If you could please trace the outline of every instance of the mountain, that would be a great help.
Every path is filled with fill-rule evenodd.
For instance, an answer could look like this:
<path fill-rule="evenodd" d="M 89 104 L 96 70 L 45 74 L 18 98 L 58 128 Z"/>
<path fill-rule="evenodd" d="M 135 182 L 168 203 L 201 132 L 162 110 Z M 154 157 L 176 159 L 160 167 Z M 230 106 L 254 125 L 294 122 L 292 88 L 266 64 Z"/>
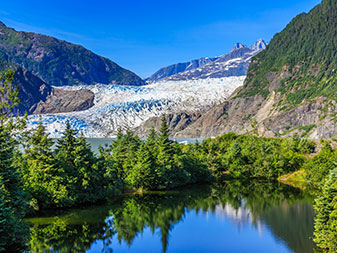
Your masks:
<path fill-rule="evenodd" d="M 268 44 L 267 42 L 262 39 L 260 39 L 254 43 L 250 48 L 255 51 L 259 50 L 263 50 L 266 49 L 266 48 Z"/>
<path fill-rule="evenodd" d="M 168 119 L 171 128 L 177 133 L 184 129 L 197 120 L 206 112 L 215 106 L 224 102 L 238 87 L 242 86 L 249 63 L 252 56 L 263 50 L 266 44 L 263 40 L 259 40 L 250 48 L 239 43 L 227 54 L 217 58 L 203 58 L 185 64 L 184 69 L 202 65 L 204 74 L 190 78 L 176 78 L 177 75 L 187 75 L 190 70 L 166 77 L 142 87 L 110 85 L 82 85 L 65 88 L 66 90 L 78 91 L 86 89 L 94 93 L 94 106 L 84 111 L 63 113 L 59 114 L 50 113 L 43 115 L 43 121 L 49 133 L 54 137 L 59 136 L 66 122 L 70 122 L 73 127 L 83 132 L 86 137 L 109 137 L 117 135 L 117 129 L 133 129 L 141 136 L 145 136 L 151 127 L 160 125 L 159 117 L 163 114 L 169 114 Z M 30 116 L 28 125 L 32 126 L 38 120 L 38 116 Z M 213 67 L 205 67 L 210 65 Z"/>
<path fill-rule="evenodd" d="M 205 65 L 206 64 L 216 60 L 219 57 L 211 58 L 206 57 L 204 58 L 197 59 L 189 62 L 174 64 L 160 69 L 151 76 L 146 79 L 145 80 L 149 82 L 155 82 L 159 80 L 176 74 L 179 73 L 194 69 Z"/>
<path fill-rule="evenodd" d="M 93 106 L 94 97 L 94 93 L 85 89 L 77 91 L 66 91 L 52 87 L 47 84 L 27 70 L 18 67 L 15 72 L 13 84 L 19 87 L 19 97 L 21 101 L 17 113 L 19 115 L 23 115 L 26 111 L 28 114 L 51 113 L 56 113 L 76 111 L 86 110 Z"/>
<path fill-rule="evenodd" d="M 294 18 L 281 33 L 276 34 L 266 49 L 253 58 L 243 87 L 239 89 L 225 102 L 213 108 L 177 134 L 177 136 L 200 136 L 205 137 L 216 136 L 226 132 L 244 133 L 255 128 L 261 136 L 291 136 L 295 134 L 315 139 L 324 138 L 330 138 L 336 135 L 337 131 L 337 45 L 336 41 L 337 27 L 337 0 L 324 0 L 308 13 L 303 13 Z"/>
<path fill-rule="evenodd" d="M 16 67 L 1 59 L 0 60 L 0 72 L 4 72 L 8 69 L 11 69 L 15 72 L 14 76 L 13 85 L 18 86 L 19 90 L 19 95 L 17 96 L 21 99 L 19 106 L 15 112 L 16 115 L 23 115 L 26 111 L 28 114 L 47 113 L 54 113 L 85 110 L 93 106 L 94 94 L 88 90 L 72 91 L 66 91 L 53 87 L 52 87 L 33 74 L 29 71 L 20 67 Z"/>
<path fill-rule="evenodd" d="M 55 38 L 39 34 L 28 32 L 18 32 L 11 28 L 0 22 L 0 58 L 13 65 L 19 66 L 29 71 L 38 77 L 46 83 L 55 86 L 90 84 L 100 83 L 105 84 L 134 85 L 144 85 L 145 83 L 142 79 L 135 74 L 119 66 L 115 63 L 108 59 L 97 55 L 81 46 L 72 44 Z"/>
<path fill-rule="evenodd" d="M 181 63 L 162 68 L 146 80 L 151 82 L 163 80 L 166 81 L 174 81 L 191 80 L 213 78 L 218 78 L 234 76 L 242 76 L 246 75 L 251 58 L 263 50 L 267 47 L 267 42 L 261 39 L 260 39 L 250 47 L 249 47 L 237 42 L 229 53 L 219 57 L 211 58 L 203 58 L 186 63 Z"/>

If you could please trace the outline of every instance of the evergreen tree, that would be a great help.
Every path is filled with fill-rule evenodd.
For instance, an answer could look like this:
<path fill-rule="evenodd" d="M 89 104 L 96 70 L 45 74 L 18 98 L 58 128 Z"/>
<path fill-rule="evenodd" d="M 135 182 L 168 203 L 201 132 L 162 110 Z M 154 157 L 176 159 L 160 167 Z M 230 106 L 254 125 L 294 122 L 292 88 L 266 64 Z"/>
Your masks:
<path fill-rule="evenodd" d="M 159 147 L 162 153 L 163 152 L 164 152 L 168 154 L 171 152 L 172 152 L 171 146 L 171 142 L 169 138 L 169 130 L 166 119 L 164 113 L 161 118 L 161 125 L 159 134 L 158 139 Z"/>
<path fill-rule="evenodd" d="M 55 206 L 62 206 L 67 203 L 68 193 L 64 183 L 67 179 L 62 178 L 64 171 L 56 166 L 56 161 L 53 155 L 52 150 L 53 140 L 49 138 L 49 134 L 46 134 L 45 128 L 40 120 L 36 129 L 34 129 L 28 139 L 28 147 L 23 155 L 22 170 L 25 188 L 37 202 L 37 206 L 34 208 L 49 208 Z"/>
<path fill-rule="evenodd" d="M 103 199 L 106 195 L 104 188 L 106 184 L 104 176 L 104 170 L 99 170 L 102 169 L 98 167 L 97 159 L 92 151 L 91 147 L 87 142 L 85 137 L 81 136 L 77 140 L 75 149 L 73 155 L 75 159 L 74 160 L 75 169 L 77 173 L 77 180 L 78 184 L 76 186 L 77 193 L 76 194 L 79 199 L 83 202 L 93 202 L 99 199 Z"/>
<path fill-rule="evenodd" d="M 119 130 L 117 135 L 117 139 L 112 142 L 112 156 L 111 158 L 119 177 L 124 181 L 130 172 L 131 174 L 137 158 L 136 153 L 139 148 L 141 143 L 140 139 L 136 136 L 130 131 L 128 130 L 124 136 L 120 130 Z"/>
<path fill-rule="evenodd" d="M 160 131 L 158 137 L 158 154 L 157 159 L 161 172 L 159 173 L 161 176 L 161 184 L 164 188 L 172 184 L 173 172 L 174 168 L 173 153 L 172 143 L 169 137 L 169 131 L 165 115 L 162 115 L 161 120 L 161 126 Z"/>
<path fill-rule="evenodd" d="M 125 159 L 123 163 L 123 172 L 126 176 L 131 173 L 132 173 L 134 167 L 137 161 L 137 152 L 140 147 L 141 143 L 139 137 L 135 135 L 132 131 L 128 130 L 127 129 L 126 133 L 123 138 L 123 145 L 126 147 L 125 152 Z"/>
<path fill-rule="evenodd" d="M 158 141 L 158 136 L 153 126 L 150 130 L 149 135 L 147 137 L 146 142 L 145 142 L 147 147 L 151 152 L 153 156 L 153 157 L 157 157 L 158 153 L 157 147 Z"/>
<path fill-rule="evenodd" d="M 142 190 L 151 190 L 157 188 L 157 180 L 155 160 L 149 147 L 143 142 L 139 149 L 137 150 L 136 155 L 137 159 L 132 171 L 129 172 L 126 180 L 130 186 L 135 189 Z"/>
<path fill-rule="evenodd" d="M 324 184 L 321 196 L 317 198 L 314 206 L 316 211 L 315 226 L 315 230 L 314 234 L 315 236 L 314 240 L 317 244 L 317 246 L 329 252 L 337 252 L 337 169 L 333 169 L 330 173 Z"/>
<path fill-rule="evenodd" d="M 62 136 L 57 143 L 57 148 L 55 152 L 56 159 L 59 167 L 64 172 L 63 176 L 66 189 L 69 193 L 68 197 L 69 205 L 76 205 L 87 202 L 93 202 L 104 197 L 105 196 L 104 187 L 104 171 L 99 171 L 97 164 L 97 159 L 93 153 L 90 146 L 84 137 L 75 137 L 78 133 L 76 130 L 72 129 L 69 123 L 67 123 L 66 128 Z"/>
<path fill-rule="evenodd" d="M 0 84 L 1 82 L 0 89 L 0 125 L 4 126 L 8 124 L 8 123 L 12 121 L 12 117 L 15 109 L 18 106 L 19 102 L 18 94 L 19 92 L 17 86 L 13 86 L 12 84 L 14 77 L 14 72 L 10 70 L 9 70 L 3 74 L 0 74 Z"/>
<path fill-rule="evenodd" d="M 111 145 L 110 147 L 106 147 L 104 148 L 100 146 L 99 149 L 99 154 L 97 162 L 97 165 L 100 172 L 104 172 L 104 176 L 105 184 L 107 185 L 104 185 L 106 194 L 107 196 L 111 196 L 120 193 L 123 187 L 123 183 L 121 179 L 118 175 L 116 168 L 111 158 Z"/>
<path fill-rule="evenodd" d="M 22 190 L 20 180 L 20 175 L 17 167 L 13 166 L 14 150 L 14 141 L 11 137 L 10 133 L 2 126 L 0 126 L 0 226 L 0 251 L 4 250 L 8 251 L 23 247 L 24 243 L 24 239 L 27 233 L 26 226 L 24 225 L 22 220 L 25 214 L 25 209 L 28 207 L 25 192 Z"/>
<path fill-rule="evenodd" d="M 126 159 L 126 152 L 127 148 L 125 144 L 126 144 L 124 140 L 125 139 L 121 129 L 119 128 L 117 133 L 117 137 L 116 140 L 112 141 L 112 146 L 111 144 L 112 151 L 111 149 L 112 154 L 111 159 L 117 173 L 118 177 L 122 179 L 122 181 L 125 177 L 123 167 L 124 162 Z"/>
<path fill-rule="evenodd" d="M 22 189 L 21 176 L 19 173 L 18 168 L 14 163 L 15 154 L 19 152 L 16 149 L 16 142 L 13 136 L 13 132 L 22 128 L 25 122 L 25 118 L 17 120 L 15 124 L 12 118 L 15 107 L 19 104 L 18 93 L 18 89 L 12 85 L 14 75 L 13 71 L 8 70 L 4 75 L 0 75 L 0 251 L 16 251 L 24 246 L 24 239 L 27 235 L 27 231 L 22 221 L 27 207 L 27 197 L 25 193 Z"/>
<path fill-rule="evenodd" d="M 324 181 L 324 180 L 332 169 L 336 168 L 337 162 L 337 153 L 335 149 L 334 151 L 329 143 L 324 141 L 322 145 L 324 145 L 323 146 L 320 152 L 316 155 L 311 158 L 309 162 L 306 163 L 304 167 L 306 172 L 306 176 L 312 185 L 320 187 Z"/>

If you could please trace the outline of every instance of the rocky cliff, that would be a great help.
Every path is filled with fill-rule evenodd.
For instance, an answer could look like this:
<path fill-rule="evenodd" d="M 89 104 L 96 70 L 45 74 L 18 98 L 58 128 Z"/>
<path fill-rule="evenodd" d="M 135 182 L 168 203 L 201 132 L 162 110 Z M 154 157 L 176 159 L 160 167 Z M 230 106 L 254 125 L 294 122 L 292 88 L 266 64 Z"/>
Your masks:
<path fill-rule="evenodd" d="M 56 113 L 74 111 L 79 111 L 87 109 L 93 106 L 94 94 L 90 91 L 85 89 L 76 91 L 70 91 L 52 87 L 33 74 L 31 72 L 20 67 L 14 67 L 4 61 L 0 61 L 0 71 L 5 71 L 8 67 L 15 71 L 13 83 L 12 85 L 18 86 L 19 92 L 20 104 L 16 111 L 16 115 L 23 115 L 26 111 L 28 114 L 49 113 Z"/>
<path fill-rule="evenodd" d="M 174 137 L 179 135 L 176 133 L 178 133 L 193 123 L 202 116 L 202 113 L 198 112 L 190 113 L 182 112 L 184 113 L 176 113 L 166 114 L 165 116 L 168 126 L 170 130 L 170 134 Z M 161 118 L 160 116 L 158 117 L 153 117 L 147 120 L 140 126 L 135 129 L 135 133 L 140 137 L 144 137 L 148 136 L 152 127 L 157 131 L 161 130 L 160 129 L 161 123 Z"/>
<path fill-rule="evenodd" d="M 75 91 L 68 90 L 64 90 L 57 88 L 52 88 L 51 92 L 48 95 L 45 99 L 40 101 L 32 106 L 30 110 L 32 114 L 60 113 L 70 112 L 81 111 L 91 108 L 94 104 L 94 93 L 86 89 L 79 90 Z"/>
<path fill-rule="evenodd" d="M 330 138 L 336 135 L 337 131 L 337 53 L 336 35 L 337 31 L 337 0 L 323 0 L 321 4 L 317 6 L 307 14 L 303 13 L 292 20 L 290 24 L 280 33 L 275 35 L 266 50 L 254 57 L 248 71 L 244 86 L 238 89 L 226 102 L 213 108 L 181 131 L 175 134 L 176 137 L 207 137 L 216 136 L 226 132 L 244 133 L 248 131 L 256 131 L 262 136 L 290 136 L 296 134 L 302 136 L 316 139 L 321 138 Z"/>

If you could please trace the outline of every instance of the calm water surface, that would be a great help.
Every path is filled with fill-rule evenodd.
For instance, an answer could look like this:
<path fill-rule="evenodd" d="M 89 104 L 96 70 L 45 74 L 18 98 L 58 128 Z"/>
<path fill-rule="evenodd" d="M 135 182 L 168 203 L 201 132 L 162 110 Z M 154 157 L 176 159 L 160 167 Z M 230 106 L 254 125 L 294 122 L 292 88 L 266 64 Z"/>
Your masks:
<path fill-rule="evenodd" d="M 104 147 L 106 145 L 111 145 L 112 141 L 116 139 L 114 138 L 87 138 L 88 143 L 91 145 L 93 151 L 97 153 L 98 151 L 98 147 L 100 146 Z M 171 139 L 183 144 L 194 143 L 197 141 L 201 142 L 204 139 L 197 138 L 199 139 L 193 138 L 179 138 L 175 139 Z"/>
<path fill-rule="evenodd" d="M 245 183 L 237 181 L 231 181 L 220 185 L 204 186 L 195 186 L 180 190 L 147 194 L 131 194 L 98 206 L 58 213 L 45 213 L 27 220 L 31 225 L 31 239 L 29 243 L 30 250 L 36 252 L 53 250 L 64 252 L 215 252 L 299 252 L 308 253 L 313 252 L 313 244 L 310 238 L 313 233 L 313 226 L 314 212 L 311 204 L 312 199 L 297 189 L 275 183 L 256 181 Z"/>

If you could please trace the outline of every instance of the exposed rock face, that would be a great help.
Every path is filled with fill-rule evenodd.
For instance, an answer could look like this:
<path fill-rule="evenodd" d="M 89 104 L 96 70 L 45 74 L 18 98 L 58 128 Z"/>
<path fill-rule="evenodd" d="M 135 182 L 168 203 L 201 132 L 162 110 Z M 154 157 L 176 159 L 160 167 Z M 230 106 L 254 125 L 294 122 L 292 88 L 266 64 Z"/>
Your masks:
<path fill-rule="evenodd" d="M 22 32 L 18 32 L 13 29 L 7 27 L 0 21 L 0 58 L 15 66 L 19 66 L 31 72 L 50 85 L 59 86 L 67 85 L 90 84 L 100 83 L 105 84 L 136 85 L 144 85 L 145 83 L 142 79 L 133 73 L 119 66 L 115 63 L 103 57 L 97 55 L 81 46 L 72 44 L 52 37 L 34 33 Z"/>
<path fill-rule="evenodd" d="M 74 91 L 70 90 L 64 90 L 56 88 L 52 88 L 51 93 L 46 97 L 45 101 L 41 101 L 31 107 L 30 110 L 33 114 L 57 113 L 80 111 L 88 109 L 93 106 L 94 97 L 94 93 L 86 89 Z"/>
<path fill-rule="evenodd" d="M 171 132 L 171 136 L 175 136 L 175 132 L 176 133 L 184 129 L 192 123 L 194 122 L 201 117 L 202 113 L 180 113 L 178 114 L 167 114 L 165 115 L 168 125 L 169 128 Z M 141 137 L 146 137 L 149 133 L 151 128 L 154 127 L 155 130 L 158 131 L 160 130 L 161 121 L 161 117 L 153 117 L 148 120 L 143 124 L 137 128 L 135 130 L 136 134 Z"/>
<path fill-rule="evenodd" d="M 337 47 L 334 39 L 337 29 L 337 0 L 323 0 L 321 4 L 317 6 L 307 14 L 302 14 L 298 16 L 280 33 L 274 36 L 267 49 L 252 59 L 244 86 L 236 91 L 226 102 L 211 109 L 194 122 L 178 133 L 173 133 L 177 137 L 208 137 L 217 136 L 227 132 L 245 133 L 253 130 L 262 136 L 291 136 L 295 134 L 314 139 L 335 137 L 337 133 L 337 102 L 336 98 L 337 84 L 336 74 L 337 58 L 336 53 Z"/>
<path fill-rule="evenodd" d="M 235 98 L 230 99 L 225 103 L 213 108 L 179 132 L 173 132 L 172 136 L 176 137 L 193 138 L 197 137 L 206 138 L 218 136 L 226 132 L 233 132 L 243 134 L 253 130 L 251 124 L 253 120 L 257 122 L 257 130 L 260 136 L 270 137 L 281 136 L 287 137 L 296 134 L 314 139 L 331 138 L 337 134 L 337 104 L 335 101 L 331 103 L 323 98 L 319 98 L 311 103 L 307 103 L 288 111 L 278 111 L 273 107 L 273 103 L 276 99 L 273 94 L 266 100 L 262 97 L 256 96 L 249 99 Z M 329 108 L 327 114 L 325 114 L 326 108 Z"/>
<path fill-rule="evenodd" d="M 76 91 L 63 90 L 61 89 L 51 87 L 29 71 L 19 67 L 15 69 L 13 85 L 18 86 L 19 90 L 19 97 L 21 100 L 18 108 L 16 112 L 17 115 L 23 115 L 26 111 L 28 114 L 49 113 L 55 113 L 85 110 L 93 106 L 94 94 L 90 91 L 85 89 Z"/>
<path fill-rule="evenodd" d="M 18 110 L 18 114 L 24 114 L 27 110 L 27 113 L 31 114 L 33 112 L 32 107 L 41 101 L 44 101 L 51 92 L 53 88 L 41 80 L 41 79 L 34 75 L 30 72 L 20 67 L 15 70 L 15 73 L 13 83 L 14 85 L 18 86 L 19 90 L 19 98 L 21 99 Z"/>

